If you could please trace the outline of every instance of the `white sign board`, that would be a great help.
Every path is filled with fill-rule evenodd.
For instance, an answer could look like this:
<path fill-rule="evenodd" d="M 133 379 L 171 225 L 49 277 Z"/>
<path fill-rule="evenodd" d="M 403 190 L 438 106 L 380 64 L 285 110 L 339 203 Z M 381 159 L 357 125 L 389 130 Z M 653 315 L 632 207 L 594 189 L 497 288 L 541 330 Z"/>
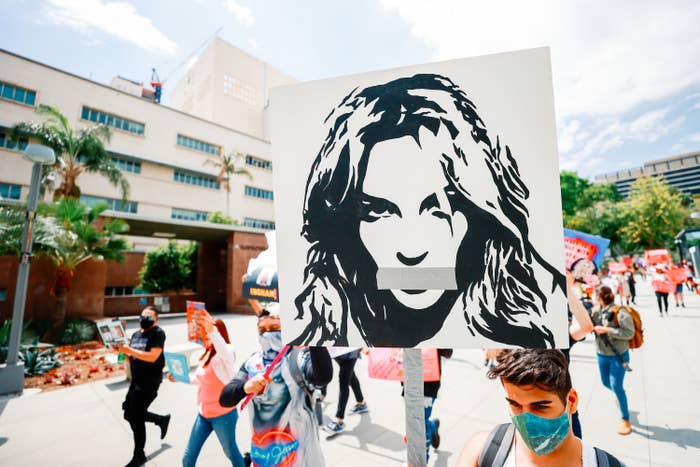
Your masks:
<path fill-rule="evenodd" d="M 564 256 L 556 134 L 549 49 L 531 50 L 414 66 L 273 88 L 271 98 L 276 224 L 282 331 L 286 342 L 311 345 L 401 347 L 567 347 L 568 341 L 564 270 Z"/>

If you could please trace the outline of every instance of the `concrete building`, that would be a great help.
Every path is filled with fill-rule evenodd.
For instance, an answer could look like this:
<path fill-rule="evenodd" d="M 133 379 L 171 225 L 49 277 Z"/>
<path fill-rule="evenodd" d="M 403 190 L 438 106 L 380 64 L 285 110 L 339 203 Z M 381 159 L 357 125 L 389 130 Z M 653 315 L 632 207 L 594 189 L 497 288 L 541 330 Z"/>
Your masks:
<path fill-rule="evenodd" d="M 595 176 L 594 181 L 600 183 L 614 183 L 622 195 L 627 196 L 633 183 L 639 178 L 651 176 L 655 177 L 662 176 L 674 187 L 694 198 L 697 205 L 700 198 L 700 151 L 696 151 L 666 158 L 654 160 L 647 162 L 641 167 L 621 170 Z"/>
<path fill-rule="evenodd" d="M 12 142 L 8 136 L 8 128 L 19 122 L 42 121 L 35 111 L 40 103 L 57 107 L 76 130 L 97 124 L 106 124 L 112 131 L 112 138 L 105 146 L 128 180 L 131 190 L 128 203 L 122 203 L 120 192 L 98 174 L 83 173 L 78 180 L 82 201 L 89 205 L 103 200 L 110 205 L 109 216 L 122 218 L 129 223 L 135 252 L 142 252 L 152 247 L 157 237 L 199 240 L 201 276 L 220 276 L 205 283 L 198 282 L 198 294 L 230 311 L 244 303 L 240 295 L 240 280 L 249 259 L 265 248 L 264 230 L 274 229 L 272 169 L 265 111 L 268 87 L 292 81 L 269 66 L 217 38 L 212 41 L 172 94 L 172 101 L 178 107 L 155 104 L 151 90 L 120 76 L 105 85 L 0 49 L 0 198 L 22 201 L 27 197 L 31 166 L 20 153 L 28 141 Z M 216 225 L 205 222 L 208 213 L 216 211 L 226 212 L 227 192 L 217 178 L 215 163 L 221 155 L 233 152 L 245 154 L 244 166 L 254 177 L 235 176 L 231 184 L 229 216 L 238 222 L 237 226 Z M 136 274 L 142 263 L 142 254 L 139 260 L 128 260 L 129 270 L 114 274 L 112 270 L 101 273 L 98 288 L 90 293 L 110 296 L 131 294 L 137 282 Z M 13 277 L 0 282 L 0 315 L 11 303 Z M 117 311 L 120 307 L 104 304 L 103 308 Z M 143 304 L 140 297 L 133 304 L 136 309 Z M 109 283 L 116 277 L 121 283 Z M 94 310 L 94 299 L 89 306 Z"/>
<path fill-rule="evenodd" d="M 269 89 L 276 86 L 294 83 L 296 80 L 219 38 L 215 36 L 171 92 L 168 104 L 185 112 L 241 131 L 262 139 L 269 139 L 269 118 L 268 105 Z"/>

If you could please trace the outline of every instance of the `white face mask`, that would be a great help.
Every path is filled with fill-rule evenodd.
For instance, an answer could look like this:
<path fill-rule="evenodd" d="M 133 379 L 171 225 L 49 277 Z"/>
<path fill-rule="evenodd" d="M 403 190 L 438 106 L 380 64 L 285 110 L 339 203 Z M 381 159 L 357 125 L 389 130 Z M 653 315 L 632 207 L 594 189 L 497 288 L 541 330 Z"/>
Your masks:
<path fill-rule="evenodd" d="M 272 358 L 281 351 L 282 347 L 282 339 L 280 331 L 266 331 L 259 335 L 259 342 L 264 356 L 268 357 L 268 356 L 272 355 Z"/>

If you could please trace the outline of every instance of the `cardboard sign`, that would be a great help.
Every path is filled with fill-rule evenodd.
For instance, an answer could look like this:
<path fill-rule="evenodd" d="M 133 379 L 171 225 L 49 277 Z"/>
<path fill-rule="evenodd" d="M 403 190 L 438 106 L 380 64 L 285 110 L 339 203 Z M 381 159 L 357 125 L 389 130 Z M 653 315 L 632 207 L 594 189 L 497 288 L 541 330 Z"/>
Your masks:
<path fill-rule="evenodd" d="M 369 348 L 368 365 L 368 374 L 370 378 L 397 381 L 404 381 L 403 350 L 394 348 Z M 423 381 L 440 381 L 440 371 L 439 360 L 437 349 L 422 349 L 423 373 Z"/>
<path fill-rule="evenodd" d="M 566 262 L 566 268 L 569 269 L 574 261 L 583 258 L 588 259 L 594 262 L 598 268 L 600 268 L 606 251 L 611 240 L 605 238 L 574 230 L 565 228 L 564 231 L 564 239 Z"/>
<path fill-rule="evenodd" d="M 125 331 L 120 320 L 105 319 L 107 320 L 101 320 L 96 322 L 96 325 L 101 338 L 106 347 L 115 348 L 120 344 L 127 344 L 128 340 L 126 336 Z"/>
<path fill-rule="evenodd" d="M 242 294 L 244 298 L 255 299 L 261 301 L 268 301 L 278 302 L 278 276 L 276 266 L 260 266 L 252 271 L 248 272 L 242 286 Z"/>
<path fill-rule="evenodd" d="M 672 283 L 677 284 L 682 284 L 686 282 L 687 278 L 687 272 L 685 268 L 681 267 L 675 267 L 669 269 L 666 274 Z"/>
<path fill-rule="evenodd" d="M 271 121 L 280 304 L 284 341 L 297 345 L 332 346 L 452 348 L 497 347 L 567 347 L 568 339 L 565 293 L 563 231 L 550 228 L 562 222 L 549 50 L 545 48 L 394 69 L 279 87 L 271 91 Z"/>
<path fill-rule="evenodd" d="M 653 250 L 645 250 L 645 258 L 647 265 L 651 265 L 669 263 L 672 261 L 670 253 L 665 249 L 657 249 Z"/>
<path fill-rule="evenodd" d="M 190 384 L 189 367 L 189 363 L 186 356 L 184 354 L 168 352 L 164 352 L 165 361 L 169 372 L 176 381 Z"/>
<path fill-rule="evenodd" d="M 198 325 L 198 319 L 201 311 L 206 310 L 204 302 L 186 301 L 186 311 L 187 331 L 188 341 L 194 342 L 203 345 L 205 340 L 205 331 Z"/>
<path fill-rule="evenodd" d="M 652 287 L 655 292 L 668 293 L 672 293 L 675 291 L 676 285 L 670 281 L 666 280 L 653 280 L 652 283 Z"/>

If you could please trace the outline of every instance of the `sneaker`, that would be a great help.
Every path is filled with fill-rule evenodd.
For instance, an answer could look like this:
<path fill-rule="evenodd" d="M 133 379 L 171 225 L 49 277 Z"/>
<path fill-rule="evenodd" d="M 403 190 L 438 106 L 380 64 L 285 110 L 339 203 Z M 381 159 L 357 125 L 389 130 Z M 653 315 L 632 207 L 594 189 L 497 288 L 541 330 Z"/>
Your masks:
<path fill-rule="evenodd" d="M 620 426 L 618 428 L 617 433 L 621 435 L 629 435 L 632 431 L 630 421 L 622 419 L 621 422 Z"/>
<path fill-rule="evenodd" d="M 171 417 L 171 415 L 164 415 L 161 422 L 159 425 L 161 430 L 161 435 L 160 439 L 163 440 L 166 435 L 168 430 L 169 424 Z"/>
<path fill-rule="evenodd" d="M 250 452 L 245 452 L 243 455 L 244 463 L 245 467 L 250 467 L 252 462 L 250 454 Z"/>
<path fill-rule="evenodd" d="M 328 424 L 323 427 L 324 431 L 325 431 L 330 434 L 338 434 L 344 431 L 345 430 L 345 426 L 343 422 L 339 422 L 335 420 L 328 423 Z"/>
<path fill-rule="evenodd" d="M 440 421 L 441 420 L 437 419 L 435 421 L 435 429 L 431 437 L 431 445 L 434 449 L 438 449 L 441 441 L 439 433 Z"/>
<path fill-rule="evenodd" d="M 145 464 L 147 460 L 147 459 L 144 453 L 140 453 L 142 454 L 134 454 L 133 458 L 130 461 L 125 467 L 139 467 Z"/>
<path fill-rule="evenodd" d="M 368 405 L 366 404 L 367 403 L 363 404 L 356 403 L 352 409 L 349 412 L 350 415 L 354 415 L 366 413 L 369 411 Z"/>

